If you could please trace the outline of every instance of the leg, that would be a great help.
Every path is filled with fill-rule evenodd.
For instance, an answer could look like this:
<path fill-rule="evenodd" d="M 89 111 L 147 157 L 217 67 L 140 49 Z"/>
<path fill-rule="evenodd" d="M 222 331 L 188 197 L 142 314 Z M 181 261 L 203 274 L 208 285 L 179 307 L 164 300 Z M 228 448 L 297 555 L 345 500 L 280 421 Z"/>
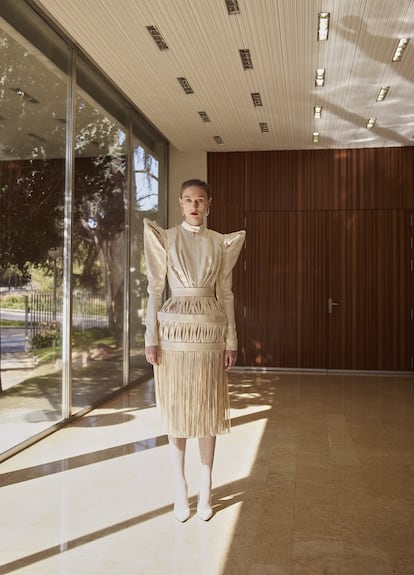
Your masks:
<path fill-rule="evenodd" d="M 212 471 L 214 460 L 216 437 L 205 437 L 203 438 L 199 438 L 199 446 L 201 466 L 200 486 L 198 506 L 199 514 L 201 516 L 200 510 L 206 511 L 210 519 L 212 511 L 210 515 L 211 508 L 210 499 L 212 480 Z"/>
<path fill-rule="evenodd" d="M 187 486 L 185 478 L 185 462 L 186 442 L 186 438 L 176 438 L 169 435 L 169 440 L 171 459 L 174 478 L 175 490 L 175 500 L 174 511 L 177 518 L 182 521 L 188 518 L 189 513 L 189 509 L 187 491 Z"/>

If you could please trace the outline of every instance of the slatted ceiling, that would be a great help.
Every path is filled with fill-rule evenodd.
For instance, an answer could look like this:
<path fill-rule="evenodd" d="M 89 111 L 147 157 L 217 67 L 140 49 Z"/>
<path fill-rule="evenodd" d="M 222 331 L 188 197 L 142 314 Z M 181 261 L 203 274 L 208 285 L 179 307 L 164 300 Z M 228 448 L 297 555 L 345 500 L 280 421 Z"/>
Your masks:
<path fill-rule="evenodd" d="M 240 14 L 228 16 L 224 0 L 102 0 L 95 2 L 80 0 L 36 0 L 179 150 L 185 151 L 255 150 L 412 145 L 414 133 L 411 101 L 412 97 L 414 37 L 401 63 L 391 65 L 389 51 L 394 49 L 399 35 L 413 35 L 414 3 L 410 0 L 312 0 L 293 2 L 289 0 L 240 0 Z M 391 75 L 392 106 L 382 106 L 380 115 L 373 99 L 383 81 Z M 320 10 L 331 11 L 329 40 L 322 43 L 316 40 L 317 17 Z M 146 29 L 146 25 L 156 25 L 169 45 L 169 50 L 160 51 Z M 318 65 L 326 66 L 327 82 L 325 89 L 315 90 L 314 75 Z M 250 48 L 254 70 L 242 70 L 239 53 L 240 48 Z M 175 78 L 180 76 L 186 77 L 196 93 L 186 97 Z M 261 92 L 264 106 L 256 109 L 252 104 L 250 92 Z M 368 115 L 378 116 L 377 128 L 368 132 L 365 127 Z M 317 104 L 324 106 L 322 118 L 315 124 L 312 107 Z M 316 126 L 321 135 L 319 145 L 312 144 L 311 135 Z M 212 122 L 204 125 L 197 113 L 205 109 Z M 223 138 L 224 146 L 219 148 L 212 139 L 215 134 Z M 260 133 L 260 122 L 268 122 L 269 133 Z"/>

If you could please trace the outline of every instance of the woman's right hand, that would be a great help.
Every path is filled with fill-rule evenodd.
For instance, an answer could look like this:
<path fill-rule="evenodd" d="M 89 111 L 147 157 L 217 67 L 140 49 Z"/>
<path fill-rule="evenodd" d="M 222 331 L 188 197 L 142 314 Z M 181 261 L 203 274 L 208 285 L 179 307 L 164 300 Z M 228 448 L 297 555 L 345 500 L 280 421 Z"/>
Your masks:
<path fill-rule="evenodd" d="M 145 354 L 147 362 L 153 365 L 157 365 L 159 364 L 160 356 L 160 347 L 158 346 L 147 346 L 149 347 L 145 347 Z"/>

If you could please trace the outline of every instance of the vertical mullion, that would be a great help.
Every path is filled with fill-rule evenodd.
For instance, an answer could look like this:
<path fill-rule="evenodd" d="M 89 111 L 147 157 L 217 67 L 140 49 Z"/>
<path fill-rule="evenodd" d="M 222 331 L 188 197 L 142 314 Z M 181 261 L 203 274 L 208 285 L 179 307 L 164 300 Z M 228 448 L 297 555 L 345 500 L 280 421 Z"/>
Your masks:
<path fill-rule="evenodd" d="M 62 333 L 62 415 L 65 420 L 70 418 L 72 410 L 72 376 L 71 353 L 72 327 L 72 260 L 73 212 L 74 184 L 74 155 L 76 84 L 76 51 L 72 48 L 71 57 L 71 68 L 69 76 L 67 96 L 67 118 L 65 168 L 64 227 L 63 286 Z"/>

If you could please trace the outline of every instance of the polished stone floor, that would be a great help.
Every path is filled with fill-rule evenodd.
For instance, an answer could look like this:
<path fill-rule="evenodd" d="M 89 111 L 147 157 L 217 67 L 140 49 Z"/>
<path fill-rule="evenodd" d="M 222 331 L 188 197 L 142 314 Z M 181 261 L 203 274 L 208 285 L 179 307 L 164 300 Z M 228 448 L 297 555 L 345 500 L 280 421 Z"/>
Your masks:
<path fill-rule="evenodd" d="M 34 575 L 405 575 L 414 575 L 414 377 L 307 374 L 231 371 L 230 377 L 232 404 L 232 433 L 218 438 L 213 493 L 214 516 L 207 524 L 194 515 L 198 473 L 197 442 L 191 439 L 188 444 L 187 471 L 193 516 L 184 524 L 179 523 L 172 514 L 172 491 L 167 437 L 159 434 L 159 420 L 153 400 L 153 381 L 136 386 L 0 465 L 0 573 Z"/>

